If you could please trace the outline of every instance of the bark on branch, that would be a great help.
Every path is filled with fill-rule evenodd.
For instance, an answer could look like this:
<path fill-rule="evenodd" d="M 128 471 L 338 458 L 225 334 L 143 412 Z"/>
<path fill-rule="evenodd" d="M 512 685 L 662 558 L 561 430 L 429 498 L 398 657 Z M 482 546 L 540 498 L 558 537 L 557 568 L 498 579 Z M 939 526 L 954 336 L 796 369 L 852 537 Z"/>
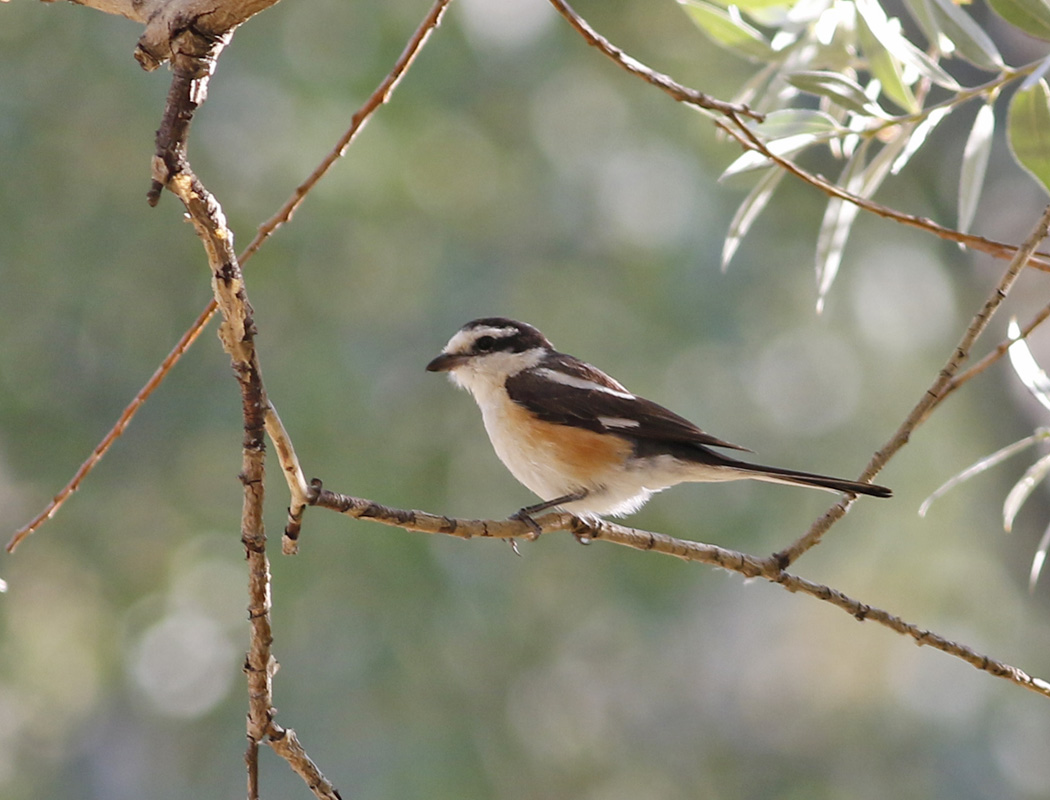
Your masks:
<path fill-rule="evenodd" d="M 569 531 L 581 542 L 606 541 L 639 550 L 656 552 L 691 562 L 699 562 L 738 573 L 748 578 L 760 578 L 780 585 L 790 592 L 806 594 L 835 606 L 862 622 L 871 621 L 912 639 L 917 645 L 931 647 L 960 659 L 974 667 L 1050 698 L 1050 682 L 1030 675 L 1018 668 L 993 658 L 883 610 L 857 600 L 832 587 L 811 581 L 784 570 L 778 557 L 761 558 L 714 545 L 632 528 L 602 520 L 589 522 L 567 513 L 549 513 L 536 518 L 542 532 Z M 318 480 L 311 484 L 310 504 L 354 517 L 418 532 L 449 535 L 466 539 L 477 537 L 511 538 L 535 536 L 534 530 L 518 520 L 472 520 L 456 519 L 415 510 L 394 509 L 369 500 L 343 495 L 323 489 Z"/>
<path fill-rule="evenodd" d="M 107 13 L 122 16 L 145 25 L 145 30 L 136 46 L 135 57 L 145 70 L 153 70 L 177 54 L 180 42 L 187 34 L 209 40 L 228 38 L 238 26 L 256 14 L 275 4 L 279 0 L 70 0 L 75 3 Z"/>

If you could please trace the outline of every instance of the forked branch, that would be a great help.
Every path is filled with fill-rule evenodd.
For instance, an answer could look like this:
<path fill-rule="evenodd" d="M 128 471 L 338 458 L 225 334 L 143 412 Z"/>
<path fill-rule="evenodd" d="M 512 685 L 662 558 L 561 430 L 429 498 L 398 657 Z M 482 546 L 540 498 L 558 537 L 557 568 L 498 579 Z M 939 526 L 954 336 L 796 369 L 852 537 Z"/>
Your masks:
<path fill-rule="evenodd" d="M 207 255 L 215 302 L 222 316 L 218 335 L 228 355 L 241 392 L 244 432 L 240 478 L 244 488 L 241 523 L 241 537 L 248 565 L 250 638 L 244 666 L 248 687 L 247 751 L 245 756 L 249 800 L 258 799 L 258 745 L 268 741 L 306 781 L 316 796 L 328 800 L 339 797 L 301 747 L 292 733 L 274 724 L 272 679 L 277 665 L 272 653 L 270 573 L 263 520 L 265 436 L 267 428 L 275 435 L 285 475 L 295 495 L 302 473 L 279 418 L 267 399 L 254 342 L 255 326 L 239 262 L 233 247 L 233 236 L 219 204 L 192 171 L 184 151 L 188 125 L 158 132 L 158 151 L 172 156 L 154 159 L 154 184 L 167 188 L 181 200 Z M 194 96 L 209 78 L 218 52 L 201 39 L 201 50 L 194 56 L 181 52 L 173 61 L 174 76 L 165 117 L 174 109 L 192 108 L 203 96 Z"/>
<path fill-rule="evenodd" d="M 439 24 L 450 0 L 436 0 L 409 39 L 393 67 L 351 117 L 350 125 L 315 170 L 299 185 L 276 213 L 260 226 L 255 236 L 238 258 L 241 265 L 248 261 L 274 232 L 291 218 L 306 197 L 342 156 L 376 111 L 387 102 L 433 31 Z M 213 298 L 124 410 L 116 422 L 68 482 L 36 516 L 14 533 L 6 548 L 9 553 L 56 514 L 125 430 L 139 409 L 162 382 L 214 316 L 218 306 Z M 284 547 L 287 552 L 294 552 L 294 542 L 298 527 L 294 490 Z M 166 106 L 165 117 L 173 115 L 181 102 L 178 95 Z M 181 136 L 166 134 L 162 142 L 184 141 L 189 126 L 187 122 Z M 172 146 L 158 142 L 158 153 L 172 151 Z M 167 180 L 166 164 L 162 179 Z M 150 197 L 157 190 L 154 185 Z"/>
<path fill-rule="evenodd" d="M 1020 274 L 1050 230 L 1050 206 L 1048 206 L 1023 244 L 1018 248 L 999 281 L 975 315 L 932 384 L 925 392 L 891 438 L 874 455 L 859 480 L 871 480 L 908 441 L 916 429 L 953 389 L 956 376 L 969 356 L 978 337 L 985 331 L 993 316 L 1005 299 Z M 817 544 L 834 523 L 843 517 L 855 498 L 843 500 L 833 506 L 812 525 L 809 531 L 788 548 L 776 554 L 775 558 L 786 568 L 806 551 Z"/>

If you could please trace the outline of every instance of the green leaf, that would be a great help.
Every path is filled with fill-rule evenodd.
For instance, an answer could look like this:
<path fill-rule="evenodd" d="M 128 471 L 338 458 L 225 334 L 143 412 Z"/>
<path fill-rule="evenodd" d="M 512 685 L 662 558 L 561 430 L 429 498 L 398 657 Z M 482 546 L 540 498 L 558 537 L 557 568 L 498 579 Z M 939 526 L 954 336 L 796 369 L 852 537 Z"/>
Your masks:
<path fill-rule="evenodd" d="M 822 311 L 825 297 L 837 274 L 846 242 L 859 209 L 855 204 L 833 196 L 828 202 L 816 243 L 815 262 L 818 287 L 818 312 Z M 849 160 L 835 183 L 851 193 L 859 195 L 863 183 L 867 151 L 871 140 L 865 140 Z"/>
<path fill-rule="evenodd" d="M 925 120 L 914 126 L 910 133 L 903 129 L 899 135 L 907 137 L 901 152 L 893 162 L 890 170 L 890 174 L 897 175 L 901 171 L 915 153 L 919 150 L 935 127 L 954 110 L 950 105 L 930 111 Z"/>
<path fill-rule="evenodd" d="M 1028 34 L 1037 38 L 1050 41 L 1050 5 L 1044 0 L 989 0 L 989 4 L 996 13 L 1008 22 Z"/>
<path fill-rule="evenodd" d="M 1050 472 L 1050 454 L 1043 456 L 1028 468 L 1020 480 L 1014 485 L 1004 501 L 1003 512 L 1003 526 L 1005 531 L 1010 532 L 1016 515 L 1034 489 Z"/>
<path fill-rule="evenodd" d="M 1045 531 L 1039 543 L 1035 556 L 1034 556 L 1029 578 L 1029 589 L 1033 590 L 1037 582 L 1047 556 L 1048 549 L 1050 549 L 1050 526 Z"/>
<path fill-rule="evenodd" d="M 925 517 L 934 501 L 956 486 L 980 474 L 1033 445 L 1050 438 L 1050 429 L 1040 428 L 1033 434 L 1017 442 L 1011 444 L 979 460 L 951 478 L 928 496 L 920 506 L 919 513 L 920 517 Z"/>
<path fill-rule="evenodd" d="M 735 6 L 744 12 L 756 12 L 778 8 L 788 8 L 794 4 L 797 0 L 743 0 L 743 2 L 734 2 L 731 0 L 712 0 L 715 4 L 725 8 Z"/>
<path fill-rule="evenodd" d="M 824 71 L 798 71 L 786 76 L 789 83 L 802 91 L 820 96 L 827 97 L 840 106 L 847 109 L 866 116 L 875 116 L 886 119 L 889 115 L 868 97 L 860 85 L 846 76 L 837 73 Z"/>
<path fill-rule="evenodd" d="M 817 312 L 822 311 L 825 298 L 838 272 L 844 249 L 860 207 L 846 200 L 833 197 L 828 204 L 817 241 L 816 264 L 818 287 Z M 867 199 L 871 197 L 890 173 L 892 165 L 899 159 L 911 138 L 908 126 L 902 126 L 901 133 L 893 140 L 883 146 L 870 162 L 866 162 L 866 154 L 873 140 L 867 138 L 853 155 L 836 183 L 851 194 Z"/>
<path fill-rule="evenodd" d="M 769 112 L 762 121 L 754 126 L 754 131 L 767 140 L 774 140 L 802 134 L 821 135 L 837 135 L 846 131 L 834 118 L 823 112 L 813 109 L 791 108 Z"/>
<path fill-rule="evenodd" d="M 867 60 L 872 76 L 879 80 L 883 92 L 896 104 L 910 114 L 918 113 L 920 106 L 913 93 L 903 77 L 903 67 L 901 62 L 882 41 L 872 28 L 867 19 L 863 10 L 864 4 L 858 0 L 854 1 L 859 12 L 857 19 L 857 33 L 861 49 Z"/>
<path fill-rule="evenodd" d="M 888 18 L 880 5 L 874 0 L 854 0 L 859 16 L 858 32 L 861 37 L 862 46 L 871 63 L 873 73 L 882 80 L 885 88 L 889 88 L 883 78 L 883 73 L 891 72 L 894 80 L 905 83 L 901 77 L 905 65 L 912 67 L 922 76 L 950 91 L 959 91 L 960 85 L 937 62 L 905 38 L 901 33 L 899 20 Z M 872 37 L 885 51 L 879 54 L 879 47 L 870 41 Z M 911 111 L 918 110 L 905 106 L 901 106 Z M 905 97 L 911 97 L 910 87 Z"/>
<path fill-rule="evenodd" d="M 765 37 L 755 28 L 744 21 L 734 5 L 726 9 L 705 0 L 679 0 L 686 13 L 701 30 L 716 43 L 745 56 L 765 61 L 773 60 L 775 54 Z"/>
<path fill-rule="evenodd" d="M 1015 160 L 1050 192 L 1050 89 L 1045 80 L 1041 79 L 1036 84 L 1027 88 L 1022 86 L 1011 99 L 1008 118 L 1008 141 Z"/>
<path fill-rule="evenodd" d="M 974 65 L 985 70 L 996 71 L 1003 68 L 1004 63 L 1000 54 L 991 38 L 962 8 L 950 0 L 906 0 L 910 6 L 923 3 L 942 33 L 955 47 L 957 53 Z"/>
<path fill-rule="evenodd" d="M 1018 377 L 1034 398 L 1046 408 L 1050 410 L 1050 380 L 1045 371 L 1041 368 L 1028 347 L 1026 340 L 1021 338 L 1021 330 L 1013 317 L 1008 324 L 1007 334 L 1009 338 L 1014 340 L 1007 351 L 1012 366 Z"/>
<path fill-rule="evenodd" d="M 992 146 L 995 126 L 995 116 L 993 103 L 985 103 L 979 108 L 965 145 L 960 173 L 958 204 L 958 228 L 963 232 L 968 232 L 974 218 L 982 190 Z"/>
<path fill-rule="evenodd" d="M 787 158 L 796 154 L 820 140 L 812 134 L 800 134 L 768 142 L 766 146 L 775 155 Z M 723 172 L 719 177 L 719 181 L 724 181 L 731 177 L 770 165 L 770 160 L 760 153 L 750 149 L 733 161 Z"/>
<path fill-rule="evenodd" d="M 777 165 L 768 169 L 738 208 L 731 221 L 723 247 L 721 269 L 726 271 L 741 241 L 767 204 L 776 188 L 786 172 Z"/>
<path fill-rule="evenodd" d="M 932 47 L 949 54 L 953 49 L 952 43 L 946 37 L 938 24 L 929 0 L 905 0 L 904 4 L 907 9 Z"/>

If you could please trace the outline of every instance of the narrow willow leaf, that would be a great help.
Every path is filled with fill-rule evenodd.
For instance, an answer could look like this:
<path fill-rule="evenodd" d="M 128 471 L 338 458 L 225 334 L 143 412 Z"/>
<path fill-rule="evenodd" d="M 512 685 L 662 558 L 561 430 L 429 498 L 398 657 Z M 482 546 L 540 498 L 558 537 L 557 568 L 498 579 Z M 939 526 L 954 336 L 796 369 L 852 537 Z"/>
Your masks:
<path fill-rule="evenodd" d="M 950 39 L 945 35 L 939 24 L 932 7 L 931 0 L 905 0 L 904 4 L 926 39 L 930 42 L 932 47 L 943 53 L 949 54 L 953 52 L 954 46 Z"/>
<path fill-rule="evenodd" d="M 754 126 L 755 132 L 768 141 L 803 134 L 819 135 L 844 133 L 845 129 L 829 114 L 812 109 L 793 108 L 777 110 L 768 113 L 762 121 Z"/>
<path fill-rule="evenodd" d="M 1026 340 L 1020 338 L 1021 332 L 1016 320 L 1012 318 L 1008 325 L 1007 336 L 1015 341 L 1009 346 L 1008 353 L 1011 364 L 1017 376 L 1037 401 L 1050 410 L 1050 378 L 1037 362 L 1027 344 Z"/>
<path fill-rule="evenodd" d="M 1045 189 L 1050 190 L 1050 89 L 1045 80 L 1041 79 L 1029 88 L 1019 89 L 1011 99 L 1008 118 L 1008 141 L 1015 160 L 1037 180 Z"/>
<path fill-rule="evenodd" d="M 745 56 L 763 61 L 771 61 L 775 56 L 774 52 L 761 32 L 743 20 L 735 6 L 726 9 L 705 0 L 678 0 L 686 13 L 703 32 L 716 43 Z"/>
<path fill-rule="evenodd" d="M 851 227 L 859 209 L 854 204 L 833 196 L 828 202 L 817 239 L 815 257 L 815 262 L 818 291 L 817 312 L 822 311 L 824 299 L 838 272 L 843 252 Z M 836 183 L 851 193 L 858 194 L 862 186 L 866 164 L 866 155 L 871 140 L 865 140 L 849 160 Z"/>
<path fill-rule="evenodd" d="M 719 181 L 723 181 L 740 174 L 770 166 L 770 160 L 760 153 L 753 151 L 747 151 L 732 162 L 719 177 Z M 768 142 L 767 147 L 775 155 L 786 157 L 791 157 L 819 140 L 815 135 L 809 134 L 799 134 Z"/>
<path fill-rule="evenodd" d="M 891 21 L 886 15 L 881 5 L 875 0 L 854 0 L 863 24 L 882 46 L 891 60 L 895 63 L 895 71 L 902 72 L 903 65 L 910 65 L 922 76 L 951 91 L 959 91 L 960 85 L 937 62 L 905 38 L 900 31 L 899 21 L 895 19 Z M 870 52 L 865 48 L 865 52 L 871 58 Z"/>
<path fill-rule="evenodd" d="M 786 8 L 792 6 L 792 0 L 745 0 L 742 2 L 733 2 L 733 0 L 712 0 L 715 4 L 725 8 L 735 6 L 745 12 L 757 12 L 777 8 Z"/>
<path fill-rule="evenodd" d="M 1040 428 L 1032 435 L 1005 447 L 988 456 L 984 457 L 951 478 L 943 484 L 924 500 L 919 509 L 919 515 L 924 518 L 934 501 L 956 486 L 995 466 L 1036 443 L 1044 440 L 1050 437 L 1050 429 Z"/>
<path fill-rule="evenodd" d="M 995 116 L 993 103 L 986 103 L 979 108 L 965 145 L 961 167 L 958 200 L 958 220 L 957 225 L 960 231 L 968 232 L 973 221 L 981 194 L 993 143 L 995 124 Z"/>
<path fill-rule="evenodd" d="M 730 262 L 743 238 L 767 204 L 786 171 L 778 167 L 771 167 L 760 179 L 738 208 L 731 221 L 723 247 L 721 266 L 723 273 L 727 270 Z"/>
<path fill-rule="evenodd" d="M 1029 578 L 1029 589 L 1033 591 L 1037 582 L 1046 559 L 1048 549 L 1050 549 L 1050 526 L 1045 531 L 1039 543 L 1035 556 L 1034 556 Z"/>
<path fill-rule="evenodd" d="M 998 71 L 1004 67 L 1003 59 L 991 38 L 962 8 L 951 0 L 927 0 L 928 6 L 941 31 L 954 45 L 958 54 L 979 68 L 991 71 Z M 919 0 L 908 0 L 909 4 Z"/>
<path fill-rule="evenodd" d="M 915 68 L 920 74 L 935 83 L 951 91 L 959 91 L 962 87 L 952 76 L 941 67 L 939 63 L 897 32 L 895 51 L 902 62 Z"/>
<path fill-rule="evenodd" d="M 914 127 L 910 134 L 900 134 L 907 137 L 901 153 L 894 161 L 890 169 L 891 174 L 898 175 L 914 154 L 919 150 L 935 127 L 953 110 L 951 106 L 946 106 L 930 112 L 925 120 Z"/>
<path fill-rule="evenodd" d="M 1050 5 L 1044 0 L 989 0 L 990 7 L 1006 21 L 1032 36 L 1045 40 L 1050 41 Z"/>
<path fill-rule="evenodd" d="M 846 242 L 859 209 L 856 204 L 833 197 L 827 206 L 817 242 L 816 264 L 818 285 L 817 312 L 822 311 L 825 298 L 837 274 Z M 872 140 L 866 139 L 856 151 L 837 183 L 847 191 L 862 198 L 870 198 L 882 184 L 909 141 L 910 137 L 906 126 L 901 126 L 902 132 L 892 141 L 883 146 L 870 162 L 865 163 L 866 153 Z"/>
<path fill-rule="evenodd" d="M 855 0 L 859 12 L 873 33 L 888 51 L 892 53 L 902 64 L 910 65 L 923 76 L 928 78 L 933 82 L 951 91 L 957 91 L 961 88 L 956 80 L 948 73 L 932 58 L 916 46 L 902 34 L 899 19 L 889 19 L 880 4 L 874 0 Z"/>
<path fill-rule="evenodd" d="M 1043 456 L 1028 468 L 1022 478 L 1018 481 L 1007 495 L 1003 508 L 1003 527 L 1007 532 L 1011 532 L 1013 522 L 1017 514 L 1034 489 L 1050 472 L 1050 453 Z"/>
<path fill-rule="evenodd" d="M 785 76 L 788 82 L 802 91 L 821 96 L 827 97 L 843 108 L 868 116 L 874 116 L 885 119 L 889 116 L 865 94 L 864 90 L 859 84 L 843 75 L 837 73 L 824 71 L 798 71 Z"/>
<path fill-rule="evenodd" d="M 863 11 L 858 15 L 856 29 L 861 49 L 867 60 L 872 76 L 879 81 L 885 94 L 898 106 L 910 114 L 918 113 L 919 104 L 903 76 L 903 66 L 900 61 L 875 32 Z M 864 3 L 860 0 L 855 0 L 855 5 L 860 12 Z M 876 18 L 875 25 L 880 21 Z"/>

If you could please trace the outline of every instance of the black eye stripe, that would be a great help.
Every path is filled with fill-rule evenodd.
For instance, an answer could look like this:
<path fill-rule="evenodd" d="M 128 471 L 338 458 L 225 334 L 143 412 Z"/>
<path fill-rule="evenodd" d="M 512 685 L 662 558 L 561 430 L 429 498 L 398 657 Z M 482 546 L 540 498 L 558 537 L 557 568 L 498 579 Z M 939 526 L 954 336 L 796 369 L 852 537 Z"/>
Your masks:
<path fill-rule="evenodd" d="M 492 335 L 486 334 L 478 337 L 471 345 L 471 352 L 479 354 L 486 354 L 496 352 L 522 352 L 536 345 L 520 332 L 513 332 L 502 335 Z"/>

